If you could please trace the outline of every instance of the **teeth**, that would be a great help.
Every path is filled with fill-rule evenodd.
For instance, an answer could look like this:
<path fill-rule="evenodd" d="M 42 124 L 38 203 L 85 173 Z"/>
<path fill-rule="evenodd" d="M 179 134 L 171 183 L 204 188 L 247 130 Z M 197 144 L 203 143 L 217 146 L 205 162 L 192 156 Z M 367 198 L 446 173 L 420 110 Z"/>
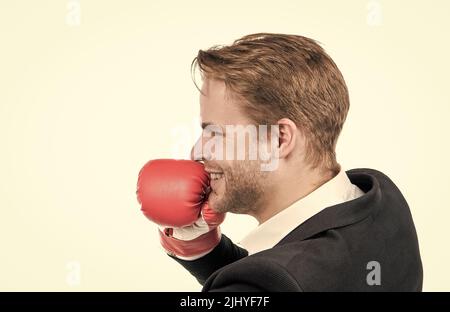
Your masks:
<path fill-rule="evenodd" d="M 212 180 L 217 180 L 223 177 L 223 174 L 221 173 L 211 173 L 210 175 Z"/>

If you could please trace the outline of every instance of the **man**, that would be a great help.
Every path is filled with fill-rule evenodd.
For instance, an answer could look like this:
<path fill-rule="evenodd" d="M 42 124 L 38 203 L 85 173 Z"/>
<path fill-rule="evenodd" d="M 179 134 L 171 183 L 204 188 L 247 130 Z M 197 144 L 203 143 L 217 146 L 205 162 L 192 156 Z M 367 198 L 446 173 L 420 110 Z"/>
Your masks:
<path fill-rule="evenodd" d="M 205 51 L 200 50 L 193 63 L 193 68 L 199 67 L 203 78 L 200 99 L 200 106 L 203 134 L 192 151 L 192 159 L 203 162 L 211 181 L 209 185 L 197 163 L 179 163 L 169 160 L 153 162 L 141 172 L 138 192 L 144 213 L 160 225 L 161 244 L 170 256 L 192 273 L 203 286 L 203 291 L 422 291 L 422 267 L 415 228 L 407 203 L 393 182 L 381 172 L 371 169 L 356 169 L 345 171 L 336 160 L 335 146 L 349 109 L 349 97 L 345 82 L 335 63 L 315 41 L 303 36 L 262 33 L 246 36 L 227 46 L 217 46 Z M 226 212 L 252 215 L 260 225 L 237 245 L 219 230 Z M 227 132 L 227 126 L 276 126 L 272 136 L 246 137 L 244 158 L 236 157 L 235 132 Z M 249 150 L 255 146 L 265 149 L 270 145 L 269 159 L 251 158 Z M 201 203 L 178 198 L 187 190 L 201 197 Z M 191 211 L 196 206 L 191 224 L 180 220 Z M 268 159 L 273 163 L 269 170 L 261 170 Z M 215 140 L 215 148 L 205 148 L 210 140 Z M 217 147 L 224 142 L 229 143 L 224 150 Z"/>

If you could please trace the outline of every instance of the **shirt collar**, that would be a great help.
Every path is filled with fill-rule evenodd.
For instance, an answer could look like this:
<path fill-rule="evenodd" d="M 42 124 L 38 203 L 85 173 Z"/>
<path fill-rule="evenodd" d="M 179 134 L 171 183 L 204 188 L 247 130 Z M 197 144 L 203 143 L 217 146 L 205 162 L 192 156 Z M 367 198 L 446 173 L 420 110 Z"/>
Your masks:
<path fill-rule="evenodd" d="M 306 196 L 300 199 L 293 204 L 259 225 L 237 244 L 248 250 L 249 255 L 273 247 L 294 229 L 316 214 L 328 207 L 351 200 L 363 195 L 363 192 L 355 185 L 351 183 L 345 171 L 341 168 L 340 172 L 334 177 Z"/>

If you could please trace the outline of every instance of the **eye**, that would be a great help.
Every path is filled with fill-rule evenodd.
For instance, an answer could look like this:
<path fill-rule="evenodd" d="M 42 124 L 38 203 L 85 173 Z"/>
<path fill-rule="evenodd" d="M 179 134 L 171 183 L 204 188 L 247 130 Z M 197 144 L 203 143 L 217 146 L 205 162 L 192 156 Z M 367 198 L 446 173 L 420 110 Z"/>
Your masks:
<path fill-rule="evenodd" d="M 203 130 L 203 135 L 206 136 L 211 137 L 218 136 L 222 136 L 224 135 L 223 131 L 220 126 L 215 125 L 211 125 L 207 127 Z"/>

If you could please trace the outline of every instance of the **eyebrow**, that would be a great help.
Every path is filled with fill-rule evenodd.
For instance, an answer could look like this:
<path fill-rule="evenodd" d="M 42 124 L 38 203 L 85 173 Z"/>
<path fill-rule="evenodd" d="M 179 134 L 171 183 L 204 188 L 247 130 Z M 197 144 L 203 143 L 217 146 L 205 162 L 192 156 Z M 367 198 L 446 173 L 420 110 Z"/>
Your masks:
<path fill-rule="evenodd" d="M 208 126 L 213 125 L 213 123 L 209 122 L 202 122 L 201 124 L 201 128 L 204 129 Z"/>

